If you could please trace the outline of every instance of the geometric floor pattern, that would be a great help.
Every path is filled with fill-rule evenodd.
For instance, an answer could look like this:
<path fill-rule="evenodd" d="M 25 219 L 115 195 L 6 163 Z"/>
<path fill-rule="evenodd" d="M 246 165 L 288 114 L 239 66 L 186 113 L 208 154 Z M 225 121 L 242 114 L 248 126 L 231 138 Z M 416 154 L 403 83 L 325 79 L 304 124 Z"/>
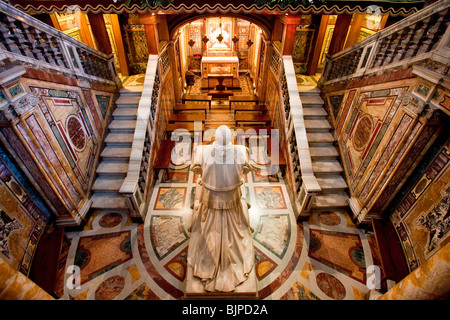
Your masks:
<path fill-rule="evenodd" d="M 83 230 L 67 233 L 71 243 L 66 249 L 67 260 L 60 268 L 56 290 L 61 299 L 94 300 L 159 300 L 181 299 L 184 294 L 187 253 L 190 235 L 188 231 L 192 212 L 190 208 L 197 178 L 187 164 L 160 171 L 158 181 L 153 190 L 144 224 L 134 224 L 125 212 L 93 212 Z M 259 299 L 288 300 L 355 300 L 364 299 L 369 290 L 366 285 L 366 270 L 369 265 L 380 265 L 375 239 L 356 228 L 344 209 L 312 212 L 308 221 L 297 223 L 287 193 L 285 184 L 280 172 L 270 175 L 259 165 L 244 177 L 245 183 L 243 190 L 250 204 L 250 222 L 253 229 L 253 244 L 255 248 L 255 269 Z M 125 86 L 141 86 L 145 75 L 137 75 L 123 78 Z M 315 86 L 318 78 L 298 75 L 297 84 L 305 86 Z M 78 283 L 73 284 L 72 274 L 65 272 L 75 265 L 80 274 Z M 245 77 L 240 77 L 242 94 L 252 93 Z M 199 83 L 190 89 L 200 91 Z M 218 118 L 219 122 L 223 122 L 225 118 Z"/>
<path fill-rule="evenodd" d="M 182 298 L 185 284 L 186 266 L 186 257 L 190 236 L 188 230 L 192 211 L 190 207 L 196 177 L 189 169 L 189 164 L 160 172 L 159 182 L 155 185 L 145 222 L 139 225 L 132 223 L 127 214 L 119 212 L 94 212 L 83 230 L 68 233 L 71 242 L 66 263 L 61 269 L 58 286 L 62 299 L 103 300 L 119 299 L 146 300 Z M 369 290 L 366 285 L 366 270 L 368 265 L 379 264 L 378 251 L 372 238 L 354 226 L 346 211 L 342 209 L 312 212 L 309 221 L 296 223 L 282 175 L 264 175 L 264 171 L 256 169 L 246 176 L 245 191 L 251 205 L 250 215 L 255 251 L 255 266 L 259 299 L 290 300 L 353 300 L 364 299 Z M 80 267 L 81 281 L 79 287 L 69 288 L 70 274 L 64 274 L 70 264 Z"/>

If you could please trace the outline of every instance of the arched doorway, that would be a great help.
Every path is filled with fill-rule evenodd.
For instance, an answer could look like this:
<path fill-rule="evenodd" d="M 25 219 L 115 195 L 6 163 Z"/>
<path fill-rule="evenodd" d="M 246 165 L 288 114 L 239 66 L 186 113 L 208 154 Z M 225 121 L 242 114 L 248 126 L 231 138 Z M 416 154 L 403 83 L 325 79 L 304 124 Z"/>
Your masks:
<path fill-rule="evenodd" d="M 219 79 L 219 83 L 213 79 L 218 74 L 229 76 L 225 81 L 228 87 L 239 87 L 239 76 L 247 76 L 251 81 L 251 86 L 255 86 L 254 81 L 259 75 L 260 65 L 264 55 L 264 43 L 266 39 L 270 39 L 269 23 L 244 16 L 211 14 L 199 16 L 186 16 L 168 21 L 170 37 L 175 46 L 177 70 L 179 74 L 181 87 L 185 89 L 200 78 L 204 81 L 200 84 L 202 88 L 215 88 L 218 84 L 220 89 L 225 87 Z"/>

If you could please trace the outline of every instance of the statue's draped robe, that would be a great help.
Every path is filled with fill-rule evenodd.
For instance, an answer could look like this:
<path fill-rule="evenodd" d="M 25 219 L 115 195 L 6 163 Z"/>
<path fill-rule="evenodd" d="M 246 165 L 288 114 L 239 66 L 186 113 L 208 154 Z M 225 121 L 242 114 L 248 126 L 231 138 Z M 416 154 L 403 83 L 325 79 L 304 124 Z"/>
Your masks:
<path fill-rule="evenodd" d="M 250 226 L 247 202 L 242 196 L 240 187 L 243 183 L 242 176 L 251 170 L 248 160 L 248 149 L 243 146 L 229 144 L 225 146 L 219 146 L 214 144 L 195 148 L 192 170 L 202 176 L 197 183 L 194 209 L 191 226 L 191 236 L 187 259 L 188 263 L 193 269 L 193 274 L 202 280 L 206 291 L 216 291 L 229 292 L 235 290 L 235 287 L 246 280 L 254 265 L 254 251 L 252 239 L 252 230 Z"/>

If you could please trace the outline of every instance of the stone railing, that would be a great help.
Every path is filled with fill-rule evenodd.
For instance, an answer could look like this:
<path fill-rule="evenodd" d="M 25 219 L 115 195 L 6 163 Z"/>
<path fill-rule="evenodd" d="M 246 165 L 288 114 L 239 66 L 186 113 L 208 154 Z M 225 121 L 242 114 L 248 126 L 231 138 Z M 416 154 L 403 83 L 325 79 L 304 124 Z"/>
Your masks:
<path fill-rule="evenodd" d="M 26 64 L 38 65 L 47 69 L 78 77 L 83 77 L 94 80 L 116 84 L 120 82 L 115 66 L 113 54 L 107 55 L 88 46 L 34 18 L 27 14 L 12 7 L 4 2 L 0 2 L 0 59 L 9 58 L 13 60 L 20 61 Z"/>
<path fill-rule="evenodd" d="M 154 117 L 158 110 L 158 106 L 160 87 L 160 81 L 159 67 L 160 61 L 157 55 L 150 55 L 148 61 L 142 94 L 138 107 L 137 117 L 128 170 L 127 175 L 121 187 L 120 192 L 126 197 L 131 216 L 139 219 L 144 220 L 148 202 L 151 167 L 150 161 L 154 143 L 155 134 L 155 128 Z"/>
<path fill-rule="evenodd" d="M 332 56 L 328 56 L 321 81 L 321 85 L 328 85 L 338 82 L 370 75 L 376 75 L 389 69 L 401 68 L 406 65 L 411 65 L 423 60 L 430 59 L 442 64 L 448 64 L 450 55 L 450 36 L 448 28 L 450 1 L 442 0 L 430 5 L 418 12 L 352 46 Z"/>
<path fill-rule="evenodd" d="M 314 175 L 303 115 L 303 109 L 298 90 L 294 66 L 292 56 L 283 56 L 282 61 L 281 87 L 283 98 L 283 103 L 286 125 L 286 132 L 288 147 L 288 159 L 286 159 L 292 166 L 292 172 L 286 172 L 291 175 L 291 181 L 293 182 L 294 208 L 298 218 L 306 217 L 316 194 L 322 191 Z"/>

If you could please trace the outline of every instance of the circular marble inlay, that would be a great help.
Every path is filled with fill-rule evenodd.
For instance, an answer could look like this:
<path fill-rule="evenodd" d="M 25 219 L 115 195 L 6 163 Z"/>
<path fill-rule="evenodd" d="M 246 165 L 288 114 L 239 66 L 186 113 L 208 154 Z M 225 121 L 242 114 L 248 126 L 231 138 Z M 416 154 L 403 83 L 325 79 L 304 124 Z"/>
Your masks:
<path fill-rule="evenodd" d="M 111 228 L 116 226 L 120 224 L 121 223 L 123 218 L 122 215 L 116 212 L 112 212 L 114 213 L 109 213 L 104 215 L 99 221 L 99 225 L 104 228 Z"/>
<path fill-rule="evenodd" d="M 18 183 L 14 181 L 11 181 L 10 186 L 15 195 L 16 195 L 20 197 L 23 193 L 22 189 Z"/>
<path fill-rule="evenodd" d="M 81 123 L 77 117 L 73 116 L 68 119 L 67 124 L 67 131 L 70 139 L 74 147 L 79 150 L 83 150 L 86 144 L 86 136 Z"/>
<path fill-rule="evenodd" d="M 96 290 L 95 295 L 95 300 L 111 300 L 115 298 L 123 289 L 125 285 L 125 280 L 123 276 L 117 275 L 118 276 L 113 276 L 109 278 L 102 282 Z"/>
<path fill-rule="evenodd" d="M 321 211 L 318 216 L 318 221 L 319 219 L 320 223 L 330 226 L 335 226 L 340 224 L 341 220 L 340 216 L 337 213 L 329 211 Z"/>
<path fill-rule="evenodd" d="M 371 116 L 367 114 L 362 116 L 358 123 L 356 128 L 354 134 L 352 141 L 353 147 L 358 151 L 362 151 L 367 144 L 371 136 L 372 128 L 372 121 Z"/>
<path fill-rule="evenodd" d="M 345 297 L 346 293 L 345 287 L 344 286 L 337 278 L 332 275 L 325 273 L 319 273 L 316 278 L 316 282 L 319 288 L 328 296 L 333 299 L 337 300 L 341 300 Z"/>
<path fill-rule="evenodd" d="M 429 179 L 425 178 L 423 179 L 417 184 L 415 190 L 413 191 L 417 194 L 420 194 L 425 188 L 428 184 L 428 180 Z"/>

